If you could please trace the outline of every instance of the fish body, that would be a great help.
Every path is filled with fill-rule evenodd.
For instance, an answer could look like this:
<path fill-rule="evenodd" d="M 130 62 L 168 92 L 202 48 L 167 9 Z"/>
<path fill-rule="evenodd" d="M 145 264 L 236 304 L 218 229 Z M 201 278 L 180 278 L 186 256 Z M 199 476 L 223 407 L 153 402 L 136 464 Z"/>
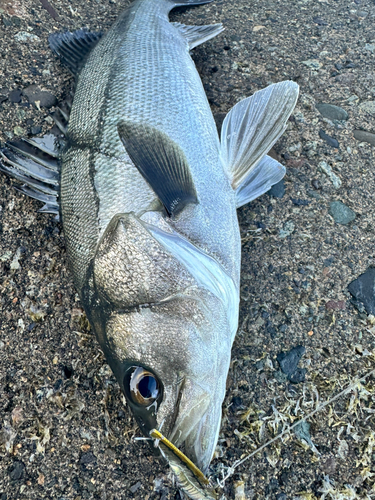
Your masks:
<path fill-rule="evenodd" d="M 231 349 L 238 324 L 240 269 L 240 237 L 236 208 L 258 197 L 283 177 L 286 169 L 266 154 L 285 129 L 298 95 L 298 87 L 293 81 L 274 84 L 235 105 L 225 118 L 220 138 L 200 79 L 189 51 L 222 31 L 222 25 L 190 26 L 168 22 L 168 12 L 176 6 L 208 3 L 204 0 L 135 0 L 104 36 L 83 31 L 53 36 L 50 42 L 52 48 L 77 76 L 77 85 L 66 134 L 66 144 L 61 156 L 60 191 L 45 187 L 51 174 L 41 166 L 18 164 L 24 173 L 17 175 L 12 167 L 0 165 L 1 169 L 27 183 L 24 192 L 46 202 L 45 211 L 55 211 L 59 204 L 66 242 L 68 259 L 75 284 L 95 334 L 141 428 L 147 437 L 153 429 L 160 429 L 176 447 L 184 446 L 186 455 L 201 469 L 206 470 L 212 458 L 218 437 Z M 3 154 L 13 166 L 17 164 L 9 152 Z M 181 475 L 180 463 L 173 462 Z"/>

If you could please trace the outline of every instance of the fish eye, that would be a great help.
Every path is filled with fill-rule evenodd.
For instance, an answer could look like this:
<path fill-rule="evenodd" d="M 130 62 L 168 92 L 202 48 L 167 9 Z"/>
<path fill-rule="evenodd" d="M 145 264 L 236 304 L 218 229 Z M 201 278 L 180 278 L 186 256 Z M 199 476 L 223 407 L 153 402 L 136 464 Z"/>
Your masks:
<path fill-rule="evenodd" d="M 134 366 L 129 368 L 124 377 L 124 384 L 125 394 L 130 401 L 136 405 L 147 407 L 154 403 L 159 396 L 161 392 L 160 384 L 155 375 L 145 368 L 138 366 Z"/>

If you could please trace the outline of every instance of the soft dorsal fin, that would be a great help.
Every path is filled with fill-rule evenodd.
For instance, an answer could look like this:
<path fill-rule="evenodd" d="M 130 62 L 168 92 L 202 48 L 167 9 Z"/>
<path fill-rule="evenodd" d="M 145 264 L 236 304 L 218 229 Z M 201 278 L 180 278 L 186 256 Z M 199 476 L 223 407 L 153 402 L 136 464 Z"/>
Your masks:
<path fill-rule="evenodd" d="M 186 40 L 189 46 L 189 50 L 190 50 L 199 45 L 221 33 L 224 29 L 222 23 L 210 25 L 197 26 L 193 25 L 188 26 L 177 22 L 172 22 L 174 26 Z"/>
<path fill-rule="evenodd" d="M 132 123 L 123 121 L 118 126 L 118 132 L 127 152 L 134 164 L 163 204 L 169 216 L 176 215 L 189 203 L 199 203 L 187 159 L 181 147 L 177 144 L 166 134 L 149 125 Z"/>
<path fill-rule="evenodd" d="M 233 188 L 237 189 L 249 175 L 250 171 L 254 169 L 263 156 L 268 152 L 286 128 L 286 123 L 295 106 L 298 96 L 299 87 L 294 81 L 285 81 L 273 84 L 236 104 L 229 112 L 224 120 L 221 132 L 221 154 L 223 162 L 231 179 Z"/>
<path fill-rule="evenodd" d="M 53 34 L 49 36 L 49 44 L 52 51 L 57 55 L 58 55 L 62 63 L 67 66 L 70 71 L 75 75 L 79 72 L 83 65 L 87 55 L 102 37 L 102 33 L 98 32 L 90 32 L 85 29 L 81 29 L 74 32 L 69 32 Z"/>

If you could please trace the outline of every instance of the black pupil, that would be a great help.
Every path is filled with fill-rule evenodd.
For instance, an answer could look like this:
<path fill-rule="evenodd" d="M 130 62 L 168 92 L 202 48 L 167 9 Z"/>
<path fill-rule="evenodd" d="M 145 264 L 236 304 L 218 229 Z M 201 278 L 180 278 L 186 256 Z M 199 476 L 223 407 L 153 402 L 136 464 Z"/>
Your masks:
<path fill-rule="evenodd" d="M 138 390 L 143 398 L 145 399 L 154 398 L 157 396 L 157 383 L 155 378 L 151 376 L 144 376 L 139 382 L 138 386 Z"/>

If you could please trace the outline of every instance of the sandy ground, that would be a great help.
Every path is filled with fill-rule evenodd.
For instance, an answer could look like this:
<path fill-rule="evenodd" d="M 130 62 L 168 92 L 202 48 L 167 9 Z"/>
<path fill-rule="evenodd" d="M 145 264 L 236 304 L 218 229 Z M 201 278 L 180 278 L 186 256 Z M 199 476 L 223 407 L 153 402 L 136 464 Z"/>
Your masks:
<path fill-rule="evenodd" d="M 226 30 L 222 35 L 194 50 L 193 54 L 218 125 L 234 103 L 273 82 L 293 78 L 301 87 L 300 99 L 283 138 L 276 144 L 274 153 L 288 168 L 282 198 L 266 195 L 239 210 L 243 247 L 240 328 L 234 346 L 218 449 L 210 471 L 214 483 L 229 474 L 218 493 L 231 500 L 256 499 L 375 498 L 375 424 L 374 375 L 359 383 L 354 381 L 374 369 L 374 318 L 354 307 L 346 286 L 375 263 L 374 242 L 374 146 L 354 138 L 354 130 L 375 131 L 374 2 L 369 0 L 309 0 L 281 2 L 274 0 L 220 0 L 200 8 L 175 10 L 171 18 L 187 24 L 224 23 Z M 132 439 L 140 433 L 97 344 L 89 330 L 67 269 L 62 228 L 52 217 L 37 213 L 40 204 L 15 191 L 9 178 L 0 175 L 0 499 L 157 499 L 182 498 L 170 478 L 167 467 L 151 455 L 147 444 Z M 33 126 L 51 127 L 50 109 L 31 106 L 24 96 L 19 103 L 10 101 L 9 92 L 35 84 L 62 100 L 71 88 L 72 79 L 51 54 L 46 40 L 50 33 L 85 26 L 92 30 L 108 29 L 124 5 L 114 0 L 83 2 L 76 0 L 55 0 L 49 12 L 38 0 L 0 0 L 0 140 L 4 143 L 13 134 L 28 134 Z M 305 381 L 292 384 L 280 370 L 276 355 L 298 346 L 307 348 L 298 366 L 306 370 Z M 306 420 L 309 424 L 288 433 L 231 472 L 229 467 L 348 387 L 348 391 Z M 328 212 L 332 201 L 341 201 L 355 213 L 354 221 L 339 225 Z M 349 119 L 335 122 L 322 116 L 315 106 L 320 103 L 334 104 L 347 112 Z M 338 145 L 321 138 L 320 130 L 338 141 Z M 324 161 L 336 176 L 329 178 Z"/>

